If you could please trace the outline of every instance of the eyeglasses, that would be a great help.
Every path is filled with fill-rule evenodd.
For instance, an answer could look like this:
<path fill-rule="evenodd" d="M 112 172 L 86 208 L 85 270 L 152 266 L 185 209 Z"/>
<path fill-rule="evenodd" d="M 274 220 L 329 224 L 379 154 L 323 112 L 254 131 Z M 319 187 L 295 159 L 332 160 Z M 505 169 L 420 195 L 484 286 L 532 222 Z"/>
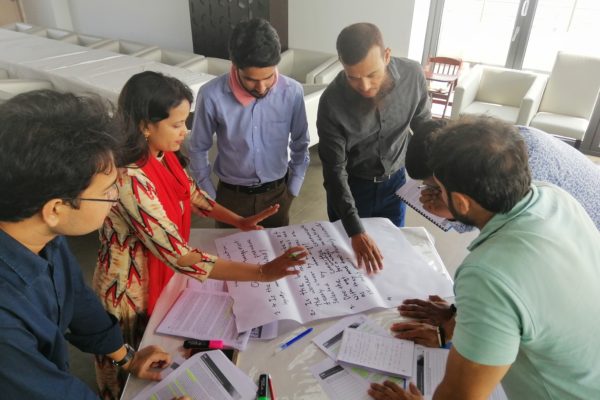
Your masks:
<path fill-rule="evenodd" d="M 114 184 L 105 192 L 106 198 L 102 199 L 103 198 L 84 198 L 80 197 L 76 199 L 78 200 L 84 201 L 88 201 L 107 202 L 114 203 L 118 202 L 119 194 L 116 184 Z"/>

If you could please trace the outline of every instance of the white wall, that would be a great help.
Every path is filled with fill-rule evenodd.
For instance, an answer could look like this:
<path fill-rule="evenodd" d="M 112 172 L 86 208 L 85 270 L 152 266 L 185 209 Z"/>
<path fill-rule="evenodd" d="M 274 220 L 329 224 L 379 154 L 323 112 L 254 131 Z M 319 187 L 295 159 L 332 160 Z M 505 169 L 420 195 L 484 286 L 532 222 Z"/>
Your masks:
<path fill-rule="evenodd" d="M 52 28 L 60 28 L 68 30 L 73 30 L 72 20 L 71 18 L 68 0 L 20 0 L 24 16 L 25 22 L 35 25 Z"/>
<path fill-rule="evenodd" d="M 335 42 L 339 33 L 345 26 L 358 22 L 370 22 L 376 24 L 382 32 L 386 46 L 390 47 L 394 56 L 406 57 L 409 53 L 411 30 L 415 2 L 424 2 L 422 0 L 289 0 L 289 36 L 288 41 L 289 47 L 316 50 L 332 53 L 336 53 Z"/>
<path fill-rule="evenodd" d="M 74 30 L 82 33 L 117 39 L 125 39 L 162 47 L 182 50 L 192 52 L 193 48 L 188 0 L 68 0 Z M 46 0 L 29 0 L 37 2 Z"/>

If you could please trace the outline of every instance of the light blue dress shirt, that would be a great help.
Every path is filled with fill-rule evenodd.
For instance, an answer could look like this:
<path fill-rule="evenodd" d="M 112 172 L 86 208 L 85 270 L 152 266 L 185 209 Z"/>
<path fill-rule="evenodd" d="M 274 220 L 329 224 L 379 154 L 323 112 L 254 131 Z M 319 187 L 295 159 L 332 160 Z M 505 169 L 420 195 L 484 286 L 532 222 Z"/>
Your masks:
<path fill-rule="evenodd" d="M 297 196 L 300 190 L 309 161 L 308 145 L 309 137 L 302 86 L 290 78 L 280 75 L 276 83 L 265 97 L 254 101 L 245 107 L 236 100 L 229 85 L 229 72 L 209 82 L 201 88 L 197 98 L 193 127 L 189 145 L 191 163 L 190 167 L 191 173 L 199 186 L 215 199 L 216 191 L 210 178 L 211 170 L 208 153 L 213 143 L 213 134 L 216 133 L 218 154 L 215 161 L 214 170 L 219 179 L 230 184 L 248 186 L 252 186 L 274 181 L 284 177 L 289 169 L 288 188 L 292 195 Z"/>
<path fill-rule="evenodd" d="M 598 229 L 600 229 L 600 167 L 593 162 L 578 150 L 547 133 L 531 127 L 518 126 L 519 131 L 523 138 L 528 150 L 529 164 L 533 180 L 549 182 L 565 190 L 578 200 L 594 222 Z M 452 228 L 459 232 L 469 231 L 476 228 L 453 221 Z"/>

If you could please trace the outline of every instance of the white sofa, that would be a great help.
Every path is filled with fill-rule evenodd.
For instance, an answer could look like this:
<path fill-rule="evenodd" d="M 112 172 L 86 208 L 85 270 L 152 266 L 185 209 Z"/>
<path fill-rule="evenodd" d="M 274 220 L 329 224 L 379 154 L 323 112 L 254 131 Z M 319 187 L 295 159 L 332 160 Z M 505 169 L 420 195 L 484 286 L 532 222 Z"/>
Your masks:
<path fill-rule="evenodd" d="M 288 49 L 281 54 L 281 60 L 278 66 L 279 72 L 292 78 L 303 84 L 328 83 L 329 82 L 317 82 L 316 80 L 318 75 L 326 70 L 325 69 L 335 63 L 339 59 L 334 54 L 308 50 L 296 49 Z"/>
<path fill-rule="evenodd" d="M 570 138 L 576 141 L 582 140 L 589 123 L 590 118 L 598 98 L 600 87 L 600 58 L 559 52 L 557 56 L 538 110 L 531 122 L 531 126 L 552 134 Z"/>
<path fill-rule="evenodd" d="M 503 120 L 513 124 L 528 125 L 538 109 L 546 82 L 548 77 L 529 72 L 489 66 L 477 65 L 463 75 L 459 79 L 454 95 L 451 118 L 455 119 L 462 115 L 489 115 Z"/>

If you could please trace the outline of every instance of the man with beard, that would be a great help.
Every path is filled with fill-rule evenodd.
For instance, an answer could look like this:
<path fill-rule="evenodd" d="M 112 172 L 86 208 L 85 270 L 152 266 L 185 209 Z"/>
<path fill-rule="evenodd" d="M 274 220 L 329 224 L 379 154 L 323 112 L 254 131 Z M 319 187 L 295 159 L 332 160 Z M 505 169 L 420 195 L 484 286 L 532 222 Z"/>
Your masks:
<path fill-rule="evenodd" d="M 317 121 L 319 140 L 319 153 L 323 166 L 324 184 L 327 194 L 328 215 L 331 221 L 340 219 L 351 241 L 359 266 L 365 266 L 368 273 L 376 272 L 383 267 L 381 251 L 361 224 L 360 217 L 388 217 L 397 227 L 404 224 L 405 206 L 394 192 L 405 183 L 404 158 L 411 130 L 423 122 L 431 119 L 430 105 L 426 82 L 420 64 L 404 58 L 392 58 L 390 49 L 384 46 L 381 33 L 375 25 L 368 23 L 357 23 L 344 28 L 338 36 L 336 45 L 338 54 L 344 69 L 327 88 L 320 99 Z"/>
<path fill-rule="evenodd" d="M 469 246 L 470 253 L 459 267 L 455 275 L 456 315 L 453 343 L 449 353 L 445 375 L 434 395 L 433 399 L 487 399 L 500 381 L 509 399 L 600 399 L 600 323 L 596 317 L 600 314 L 597 292 L 600 285 L 600 234 L 593 221 L 579 202 L 564 190 L 549 183 L 532 182 L 525 140 L 512 126 L 496 119 L 480 118 L 473 121 L 459 120 L 442 129 L 433 139 L 430 152 L 430 166 L 444 202 L 456 220 L 479 228 L 480 234 Z M 375 400 L 422 399 L 414 385 L 406 392 L 392 381 L 382 385 L 372 384 L 369 393 Z"/>
<path fill-rule="evenodd" d="M 191 161 L 191 172 L 198 185 L 225 207 L 245 217 L 253 215 L 269 206 L 279 210 L 261 223 L 266 227 L 286 226 L 289 221 L 289 210 L 293 199 L 299 193 L 309 161 L 308 145 L 309 135 L 302 88 L 299 83 L 278 73 L 277 66 L 280 60 L 280 43 L 276 30 L 264 19 L 252 19 L 240 23 L 233 29 L 229 42 L 229 52 L 233 64 L 230 72 L 212 80 L 202 87 L 196 101 L 196 108 L 189 150 Z M 217 153 L 214 170 L 220 180 L 216 192 L 211 179 L 211 167 L 208 157 L 208 151 L 212 146 L 214 133 L 217 137 Z M 218 223 L 222 228 L 228 226 Z"/>

